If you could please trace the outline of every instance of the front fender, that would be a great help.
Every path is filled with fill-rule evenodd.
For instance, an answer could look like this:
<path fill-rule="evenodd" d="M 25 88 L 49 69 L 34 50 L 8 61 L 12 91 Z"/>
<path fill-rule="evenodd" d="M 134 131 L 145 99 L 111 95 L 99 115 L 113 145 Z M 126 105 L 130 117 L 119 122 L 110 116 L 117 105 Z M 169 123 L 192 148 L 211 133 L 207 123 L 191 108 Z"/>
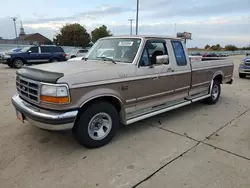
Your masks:
<path fill-rule="evenodd" d="M 80 104 L 80 108 L 81 108 L 86 104 L 91 101 L 102 97 L 110 97 L 114 98 L 118 100 L 121 107 L 120 114 L 120 118 L 122 123 L 124 124 L 126 123 L 126 119 L 125 117 L 126 115 L 124 106 L 125 100 L 120 94 L 120 93 L 112 89 L 106 88 L 99 88 L 90 91 L 86 93 L 79 99 L 78 104 Z"/>
<path fill-rule="evenodd" d="M 122 106 L 125 102 L 125 101 L 123 97 L 119 94 L 120 93 L 112 89 L 106 88 L 97 88 L 99 89 L 94 89 L 84 94 L 79 100 L 78 104 L 82 104 L 79 106 L 81 107 L 88 102 L 94 99 L 102 97 L 113 97 L 117 99 L 121 104 Z"/>

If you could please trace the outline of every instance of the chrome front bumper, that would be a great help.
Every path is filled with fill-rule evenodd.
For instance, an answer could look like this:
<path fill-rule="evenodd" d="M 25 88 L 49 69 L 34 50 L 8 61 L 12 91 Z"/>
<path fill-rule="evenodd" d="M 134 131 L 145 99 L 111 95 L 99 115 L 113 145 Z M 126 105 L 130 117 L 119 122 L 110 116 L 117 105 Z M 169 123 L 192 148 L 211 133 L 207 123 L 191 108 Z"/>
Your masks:
<path fill-rule="evenodd" d="M 239 71 L 239 73 L 246 74 L 250 75 L 250 69 L 248 69 L 240 68 Z"/>
<path fill-rule="evenodd" d="M 12 103 L 16 110 L 23 114 L 24 120 L 26 120 L 33 124 L 37 127 L 42 129 L 51 130 L 65 130 L 72 129 L 74 125 L 74 123 L 78 113 L 78 110 L 71 111 L 65 112 L 51 111 L 40 109 L 26 102 L 20 98 L 18 94 L 17 94 L 12 97 Z"/>

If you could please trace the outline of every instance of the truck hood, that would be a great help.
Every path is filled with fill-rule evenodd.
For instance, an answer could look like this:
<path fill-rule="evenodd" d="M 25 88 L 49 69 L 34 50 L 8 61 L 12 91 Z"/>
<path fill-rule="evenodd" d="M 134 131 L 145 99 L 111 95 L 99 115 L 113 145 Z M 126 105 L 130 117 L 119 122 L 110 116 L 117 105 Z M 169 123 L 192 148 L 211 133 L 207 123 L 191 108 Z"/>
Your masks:
<path fill-rule="evenodd" d="M 84 61 L 86 60 L 82 60 L 80 61 L 67 61 L 54 63 L 48 64 L 44 64 L 32 66 L 33 69 L 37 69 L 50 72 L 55 72 L 62 73 L 65 75 L 69 75 L 74 74 L 87 72 L 99 70 L 107 67 L 114 66 L 116 65 L 111 62 L 107 61 L 96 61 L 92 60 Z"/>
<path fill-rule="evenodd" d="M 90 60 L 86 61 L 82 60 L 83 61 L 69 61 L 54 63 L 45 64 L 26 67 L 22 67 L 24 68 L 18 70 L 16 74 L 23 77 L 42 82 L 53 83 L 57 83 L 57 81 L 61 78 L 66 81 L 69 80 L 73 80 L 70 78 L 79 78 L 78 76 L 86 78 L 85 80 L 88 81 L 87 77 L 89 77 L 90 73 L 96 77 L 101 72 L 103 73 L 112 71 L 116 66 L 116 70 L 121 70 L 117 72 L 121 72 L 124 67 L 124 64 L 113 64 L 112 62 L 106 61 L 98 61 Z"/>

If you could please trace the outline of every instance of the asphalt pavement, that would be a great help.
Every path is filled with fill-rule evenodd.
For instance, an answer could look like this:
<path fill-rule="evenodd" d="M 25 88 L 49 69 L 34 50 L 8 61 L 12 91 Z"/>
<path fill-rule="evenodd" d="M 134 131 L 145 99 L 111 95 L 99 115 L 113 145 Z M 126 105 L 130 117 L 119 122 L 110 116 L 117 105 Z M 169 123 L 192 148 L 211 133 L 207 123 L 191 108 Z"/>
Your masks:
<path fill-rule="evenodd" d="M 130 188 L 134 187 L 143 188 L 243 188 L 250 188 L 250 99 L 249 95 L 250 89 L 250 78 L 239 79 L 237 69 L 243 56 L 233 56 L 235 67 L 233 85 L 223 85 L 220 99 L 216 105 L 206 105 L 200 102 L 127 126 L 122 127 L 115 139 L 109 144 L 101 148 L 91 150 L 80 146 L 72 137 L 71 132 L 51 132 L 41 130 L 27 123 L 22 123 L 17 120 L 10 100 L 12 95 L 16 92 L 15 85 L 15 70 L 4 65 L 0 65 L 0 142 L 0 188 L 42 188 L 46 187 L 53 188 L 90 188 L 94 187 L 105 188 Z"/>

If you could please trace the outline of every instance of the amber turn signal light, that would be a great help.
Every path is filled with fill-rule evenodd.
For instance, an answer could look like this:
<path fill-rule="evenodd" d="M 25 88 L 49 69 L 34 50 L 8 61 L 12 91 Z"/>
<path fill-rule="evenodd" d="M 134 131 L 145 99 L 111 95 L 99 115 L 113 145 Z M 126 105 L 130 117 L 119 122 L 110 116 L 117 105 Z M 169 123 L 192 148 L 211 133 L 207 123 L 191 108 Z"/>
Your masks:
<path fill-rule="evenodd" d="M 61 97 L 49 96 L 41 95 L 40 98 L 41 101 L 46 102 L 60 104 L 66 104 L 70 102 L 69 97 L 65 96 L 67 97 Z"/>

